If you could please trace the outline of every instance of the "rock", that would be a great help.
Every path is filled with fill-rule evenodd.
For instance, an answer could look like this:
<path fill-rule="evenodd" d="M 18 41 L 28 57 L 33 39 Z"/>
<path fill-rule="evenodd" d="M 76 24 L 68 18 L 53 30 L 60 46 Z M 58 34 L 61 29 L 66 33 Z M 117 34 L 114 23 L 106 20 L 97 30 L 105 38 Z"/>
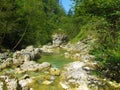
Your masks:
<path fill-rule="evenodd" d="M 24 73 L 24 71 L 20 68 L 15 68 L 14 73 L 17 74 Z"/>
<path fill-rule="evenodd" d="M 13 55 L 13 64 L 18 66 L 24 63 L 24 62 L 36 59 L 40 58 L 40 49 L 38 48 L 34 48 L 33 46 L 29 46 L 27 47 L 25 48 L 27 49 L 23 49 L 20 51 L 16 51 Z"/>
<path fill-rule="evenodd" d="M 5 75 L 1 76 L 0 77 L 3 81 L 4 79 L 4 81 L 6 84 L 7 90 L 17 90 L 18 88 L 18 80 L 14 78 L 10 78 L 9 76 L 3 76 Z"/>
<path fill-rule="evenodd" d="M 3 86 L 4 86 L 3 82 L 0 81 L 0 90 L 3 90 Z"/>
<path fill-rule="evenodd" d="M 75 53 L 72 58 L 76 60 L 80 60 L 81 59 L 81 55 L 79 53 Z"/>
<path fill-rule="evenodd" d="M 64 53 L 65 57 L 66 58 L 70 58 L 71 56 L 72 55 L 68 52 L 66 52 Z"/>
<path fill-rule="evenodd" d="M 23 59 L 26 63 L 26 61 L 30 61 L 31 60 L 31 56 L 30 53 L 23 53 L 22 57 L 23 55 Z"/>
<path fill-rule="evenodd" d="M 49 75 L 45 75 L 44 78 L 46 80 L 50 80 L 51 76 L 52 75 L 47 74 Z"/>
<path fill-rule="evenodd" d="M 7 59 L 9 55 L 6 51 L 5 53 L 0 53 L 0 60 Z"/>
<path fill-rule="evenodd" d="M 61 85 L 63 89 L 68 90 L 70 87 L 64 82 L 60 82 L 60 86 Z"/>
<path fill-rule="evenodd" d="M 84 70 L 88 71 L 92 70 L 90 68 L 86 66 L 87 67 L 83 67 Z"/>
<path fill-rule="evenodd" d="M 56 76 L 60 75 L 60 70 L 57 68 L 50 68 L 50 74 L 52 75 L 56 75 Z"/>
<path fill-rule="evenodd" d="M 24 60 L 22 59 L 17 59 L 13 58 L 13 65 L 18 66 L 24 63 Z"/>
<path fill-rule="evenodd" d="M 13 64 L 16 65 L 21 65 L 24 61 L 24 57 L 23 57 L 21 52 L 20 51 L 16 51 L 18 52 L 13 53 Z"/>
<path fill-rule="evenodd" d="M 45 85 L 49 85 L 53 82 L 51 81 L 46 80 L 41 83 Z"/>
<path fill-rule="evenodd" d="M 66 84 L 68 88 L 69 86 L 70 90 L 72 89 L 70 88 L 75 88 L 79 87 L 79 89 L 78 90 L 89 90 L 87 84 L 88 75 L 87 72 L 82 69 L 82 68 L 84 65 L 84 63 L 79 61 L 75 61 L 77 62 L 73 62 L 65 66 L 67 67 L 63 68 L 66 70 L 62 72 L 61 77 L 61 81 L 62 79 L 61 83 L 64 82 L 66 83 L 64 84 L 63 84 L 62 88 L 65 84 L 66 87 Z M 74 89 L 76 90 L 78 89 Z"/>
<path fill-rule="evenodd" d="M 41 50 L 43 54 L 52 54 L 54 52 L 53 47 L 53 46 L 44 45 L 42 48 L 39 49 Z"/>
<path fill-rule="evenodd" d="M 3 69 L 7 67 L 6 63 L 2 63 L 0 66 L 0 69 Z"/>
<path fill-rule="evenodd" d="M 29 90 L 31 89 L 27 86 L 23 87 L 22 86 L 22 90 Z"/>
<path fill-rule="evenodd" d="M 99 77 L 99 78 L 96 76 L 89 73 L 88 72 L 88 71 L 95 69 L 91 66 L 95 64 L 92 62 L 74 61 L 76 62 L 74 62 L 67 64 L 65 68 L 64 67 L 64 71 L 62 71 L 61 76 L 61 80 L 60 85 L 66 90 L 120 90 L 120 84 L 114 83 L 115 82 L 110 83 L 106 80 L 103 80 L 105 79 Z"/>
<path fill-rule="evenodd" d="M 28 89 L 31 90 L 33 90 L 33 88 Z"/>
<path fill-rule="evenodd" d="M 15 79 L 9 79 L 7 83 L 7 89 L 10 90 L 17 90 L 18 86 L 17 80 Z"/>
<path fill-rule="evenodd" d="M 31 46 L 27 46 L 25 50 L 29 52 L 30 52 L 34 51 L 34 46 L 30 45 Z"/>
<path fill-rule="evenodd" d="M 59 34 L 55 33 L 57 34 L 52 35 L 53 42 L 52 40 L 53 44 L 53 46 L 60 46 L 62 44 L 67 42 L 68 40 L 66 35 L 64 34 Z"/>
<path fill-rule="evenodd" d="M 52 82 L 55 78 L 55 76 L 53 75 L 52 76 L 51 74 L 50 79 Z"/>
<path fill-rule="evenodd" d="M 29 62 L 24 62 L 20 67 L 21 70 L 23 70 L 23 72 L 30 71 L 37 71 L 39 64 L 35 63 L 37 62 L 31 61 L 27 61 Z"/>
<path fill-rule="evenodd" d="M 39 71 L 42 70 L 48 70 L 51 66 L 51 64 L 47 62 L 43 62 L 41 65 L 40 63 L 38 69 Z"/>
<path fill-rule="evenodd" d="M 40 49 L 41 48 L 36 48 L 34 49 L 35 59 L 38 59 L 42 56 L 40 54 L 42 53 Z"/>
<path fill-rule="evenodd" d="M 29 84 L 33 82 L 33 79 L 31 78 L 27 78 L 25 79 L 19 80 L 19 83 L 22 88 L 28 87 Z"/>
<path fill-rule="evenodd" d="M 19 51 L 17 51 L 13 53 L 13 58 L 16 59 L 20 58 L 21 54 L 21 52 Z"/>
<path fill-rule="evenodd" d="M 53 75 L 48 75 L 50 74 L 46 75 L 45 74 L 44 79 L 47 80 L 54 81 L 55 80 L 55 76 Z"/>
<path fill-rule="evenodd" d="M 47 70 L 49 69 L 51 65 L 49 64 L 51 63 L 46 62 L 41 63 L 43 64 L 39 64 L 34 61 L 28 61 L 24 62 L 21 66 L 20 64 L 20 67 L 15 69 L 15 73 L 23 73 L 29 71 L 27 72 L 31 71 L 34 71 Z"/>
<path fill-rule="evenodd" d="M 31 77 L 27 74 L 26 74 L 21 78 L 26 79 Z"/>
<path fill-rule="evenodd" d="M 0 65 L 0 69 L 3 69 L 7 67 L 12 65 L 12 58 L 6 58 L 8 59 L 4 60 L 3 61 Z"/>

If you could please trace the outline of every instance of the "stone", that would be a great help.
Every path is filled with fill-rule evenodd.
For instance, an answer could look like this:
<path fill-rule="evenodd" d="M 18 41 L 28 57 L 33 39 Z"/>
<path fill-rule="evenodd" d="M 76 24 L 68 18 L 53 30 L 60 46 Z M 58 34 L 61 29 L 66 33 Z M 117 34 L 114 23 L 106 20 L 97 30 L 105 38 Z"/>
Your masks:
<path fill-rule="evenodd" d="M 60 70 L 57 68 L 50 68 L 50 74 L 52 75 L 56 75 L 56 76 L 60 75 Z"/>
<path fill-rule="evenodd" d="M 53 42 L 52 40 L 53 43 L 53 46 L 56 46 L 54 47 L 59 46 L 62 44 L 67 42 L 68 40 L 66 35 L 64 34 L 56 34 L 58 33 L 52 35 Z"/>
<path fill-rule="evenodd" d="M 31 46 L 27 46 L 25 50 L 30 51 L 28 52 L 32 52 L 34 50 L 34 46 L 30 45 Z"/>
<path fill-rule="evenodd" d="M 46 62 L 40 63 L 42 64 L 37 63 L 34 61 L 28 61 L 24 62 L 21 66 L 20 64 L 20 67 L 15 69 L 15 73 L 21 73 L 33 71 L 48 70 L 49 69 L 51 65 L 49 64 L 51 63 Z"/>
<path fill-rule="evenodd" d="M 62 88 L 64 85 L 67 85 L 68 88 L 69 86 L 70 90 L 72 89 L 70 88 L 73 88 L 72 86 L 74 86 L 74 88 L 78 88 L 77 87 L 79 86 L 79 88 L 82 88 L 77 90 L 90 90 L 88 89 L 84 89 L 84 88 L 88 88 L 87 85 L 87 80 L 88 76 L 87 72 L 82 69 L 82 68 L 84 65 L 84 63 L 79 61 L 75 61 L 77 62 L 73 62 L 65 66 L 67 67 L 63 68 L 66 70 L 63 72 L 62 71 L 61 78 L 62 81 L 61 82 L 66 82 L 64 83 L 66 84 L 63 83 L 63 84 Z M 84 85 L 86 87 L 83 88 Z M 75 89 L 76 90 L 78 89 Z"/>
<path fill-rule="evenodd" d="M 22 86 L 22 90 L 29 90 L 31 89 L 27 86 L 23 87 Z"/>
<path fill-rule="evenodd" d="M 9 79 L 7 83 L 7 89 L 10 90 L 17 90 L 18 84 L 16 79 Z"/>
<path fill-rule="evenodd" d="M 3 90 L 4 83 L 0 81 L 0 90 Z"/>
<path fill-rule="evenodd" d="M 55 80 L 55 76 L 53 75 L 47 74 L 49 75 L 45 75 L 44 78 L 46 80 L 54 81 Z"/>
<path fill-rule="evenodd" d="M 53 82 L 51 81 L 46 80 L 41 83 L 45 85 L 49 85 Z"/>
<path fill-rule="evenodd" d="M 21 78 L 26 79 L 31 77 L 27 74 L 26 74 Z"/>
<path fill-rule="evenodd" d="M 70 87 L 64 82 L 60 82 L 60 86 L 61 85 L 63 89 L 68 90 Z"/>
<path fill-rule="evenodd" d="M 0 60 L 5 59 L 7 59 L 9 55 L 6 51 L 5 53 L 0 53 Z"/>
<path fill-rule="evenodd" d="M 24 61 L 30 61 L 31 60 L 31 56 L 30 53 L 23 53 L 23 56 L 22 54 Z"/>
<path fill-rule="evenodd" d="M 16 59 L 20 58 L 21 54 L 21 52 L 19 51 L 17 51 L 13 53 L 13 58 Z"/>
<path fill-rule="evenodd" d="M 79 53 L 75 53 L 77 54 L 74 54 L 72 58 L 76 60 L 80 60 L 81 59 L 81 55 Z"/>
<path fill-rule="evenodd" d="M 5 85 L 6 83 L 7 90 L 17 90 L 18 86 L 18 80 L 14 78 L 9 78 L 11 77 L 3 75 L 1 76 L 0 77 L 3 81 L 4 79 Z"/>
<path fill-rule="evenodd" d="M 13 64 L 17 66 L 18 66 L 24 63 L 24 59 L 17 59 L 13 58 Z"/>
<path fill-rule="evenodd" d="M 65 57 L 66 58 L 70 58 L 71 56 L 72 55 L 68 52 L 66 52 L 64 53 Z"/>
<path fill-rule="evenodd" d="M 32 84 L 33 80 L 32 78 L 27 78 L 25 79 L 19 80 L 19 84 L 22 88 L 27 87 L 31 82 Z"/>
<path fill-rule="evenodd" d="M 48 70 L 51 66 L 51 64 L 47 62 L 43 62 L 41 65 L 40 63 L 38 69 L 39 71 L 45 69 L 43 70 Z"/>
<path fill-rule="evenodd" d="M 43 47 L 39 49 L 42 51 L 42 54 L 52 54 L 53 52 L 53 46 L 43 45 Z"/>

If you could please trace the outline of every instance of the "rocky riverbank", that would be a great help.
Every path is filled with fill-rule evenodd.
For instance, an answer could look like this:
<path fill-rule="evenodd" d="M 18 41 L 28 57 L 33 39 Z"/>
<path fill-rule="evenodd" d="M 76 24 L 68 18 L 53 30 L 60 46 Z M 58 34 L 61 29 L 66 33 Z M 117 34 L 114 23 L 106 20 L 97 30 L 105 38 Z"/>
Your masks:
<path fill-rule="evenodd" d="M 45 72 L 50 74 L 44 77 L 48 78 L 46 79 L 42 82 L 42 83 L 47 85 L 52 83 L 53 81 L 46 80 L 49 78 L 53 78 L 52 80 L 55 78 L 53 77 L 58 76 L 60 75 L 60 71 L 59 69 L 54 67 L 55 68 L 51 67 L 51 64 L 47 62 L 39 63 L 38 63 L 35 61 L 41 57 L 41 54 L 49 53 L 53 53 L 52 52 L 46 51 L 44 49 L 45 46 L 44 46 L 41 48 L 35 48 L 32 46 L 28 46 L 27 48 L 20 50 L 22 51 L 17 51 L 13 53 L 11 57 L 10 58 L 8 53 L 2 53 L 1 56 L 2 56 L 0 62 L 1 60 L 0 67 L 1 72 L 5 70 L 3 69 L 10 68 L 11 68 L 12 72 L 11 72 L 8 70 L 0 75 L 0 90 L 4 90 L 5 87 L 6 89 L 7 90 L 32 90 L 31 86 L 30 88 L 29 85 L 31 83 L 33 83 L 36 78 L 37 77 L 31 77 L 28 75 L 25 74 L 28 72 Z M 19 75 L 22 74 L 22 78 L 19 78 L 15 76 Z"/>
<path fill-rule="evenodd" d="M 78 41 L 78 42 L 73 44 L 69 43 L 67 45 L 63 46 L 60 46 L 66 50 L 66 52 L 64 54 L 66 58 L 71 58 L 75 60 L 74 62 L 70 63 L 64 67 L 64 71 L 63 69 L 61 76 L 61 81 L 60 83 L 62 87 L 66 90 L 120 90 L 120 84 L 115 82 L 114 82 L 107 80 L 104 76 L 103 78 L 98 76 L 92 73 L 95 72 L 96 72 L 97 67 L 101 67 L 100 66 L 99 62 L 95 61 L 94 58 L 95 58 L 94 56 L 89 54 L 90 50 L 92 50 L 94 44 L 96 40 L 91 37 L 89 37 L 87 38 L 82 41 Z"/>
<path fill-rule="evenodd" d="M 100 77 L 97 75 L 92 73 L 95 72 L 97 67 L 98 67 L 99 63 L 95 61 L 94 60 L 95 57 L 89 54 L 89 51 L 94 47 L 92 47 L 94 43 L 96 40 L 91 37 L 89 37 L 86 39 L 82 41 L 77 41 L 79 42 L 75 43 L 62 44 L 62 42 L 65 43 L 66 37 L 67 36 L 62 35 L 62 38 L 60 34 L 58 38 L 57 35 L 57 34 L 52 37 L 54 37 L 53 42 L 55 44 L 51 45 L 45 45 L 39 48 L 36 48 L 32 46 L 29 46 L 24 49 L 8 54 L 10 53 L 1 53 L 0 58 L 0 71 L 1 69 L 0 78 L 0 90 L 41 90 L 40 85 L 46 85 L 50 86 L 46 89 L 45 87 L 44 90 L 49 90 L 48 88 L 52 86 L 54 82 L 54 84 L 55 86 L 53 90 L 57 90 L 57 86 L 59 85 L 61 86 L 63 90 L 120 90 L 120 84 L 115 82 L 110 81 L 104 77 Z M 52 55 L 56 53 L 60 54 L 59 53 L 62 48 L 65 52 L 64 53 L 64 57 L 69 58 L 74 60 L 73 62 L 69 63 L 62 68 L 64 69 L 61 69 L 54 67 L 53 66 L 51 63 L 47 62 L 38 63 L 37 60 L 41 58 L 43 54 L 46 55 Z M 39 87 L 39 88 L 34 87 L 36 83 Z M 56 78 L 59 78 L 57 82 L 56 84 Z M 9 69 L 4 72 L 5 68 L 6 70 L 8 67 Z M 36 74 L 34 75 L 28 74 L 30 73 Z M 58 62 L 56 63 L 60 63 L 62 62 Z"/>

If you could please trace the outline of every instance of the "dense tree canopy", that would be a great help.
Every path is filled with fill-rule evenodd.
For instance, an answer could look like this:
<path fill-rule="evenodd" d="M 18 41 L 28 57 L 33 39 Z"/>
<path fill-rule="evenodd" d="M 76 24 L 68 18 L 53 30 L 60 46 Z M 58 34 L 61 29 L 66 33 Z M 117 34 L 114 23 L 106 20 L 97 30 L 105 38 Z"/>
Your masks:
<path fill-rule="evenodd" d="M 54 30 L 58 30 L 56 29 L 60 26 L 61 20 L 61 16 L 63 16 L 65 15 L 64 11 L 59 5 L 59 1 L 57 0 L 5 0 L 7 1 L 3 0 L 0 3 L 0 40 L 1 46 L 5 46 L 6 47 L 15 49 L 17 48 L 21 48 L 22 45 L 23 47 L 27 45 L 32 44 L 36 45 L 48 43 L 49 40 L 50 42 L 51 35 Z"/>

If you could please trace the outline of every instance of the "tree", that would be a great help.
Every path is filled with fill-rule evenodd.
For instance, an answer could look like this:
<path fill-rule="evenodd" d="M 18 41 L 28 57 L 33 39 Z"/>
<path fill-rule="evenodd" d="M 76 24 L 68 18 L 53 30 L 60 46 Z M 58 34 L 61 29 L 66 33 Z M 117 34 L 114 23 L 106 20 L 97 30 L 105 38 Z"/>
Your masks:
<path fill-rule="evenodd" d="M 13 28 L 15 28 L 17 24 L 15 23 L 16 21 L 16 12 L 15 14 L 16 11 L 15 0 L 8 0 L 4 1 L 6 0 L 1 0 L 0 5 L 0 44 L 1 46 L 3 42 L 6 35 L 7 34 L 12 32 L 16 29 Z"/>
<path fill-rule="evenodd" d="M 59 5 L 59 4 L 58 0 L 53 0 L 49 1 L 43 0 L 6 0 L 7 1 L 2 0 L 0 3 L 0 11 L 1 9 L 0 17 L 1 21 L 0 22 L 0 31 L 1 29 L 0 38 L 1 39 L 0 41 L 2 46 L 4 46 L 8 48 L 18 49 L 26 46 L 32 44 L 36 45 L 45 44 L 51 41 L 51 35 L 53 31 L 57 30 L 58 29 L 61 23 L 61 16 L 65 15 L 64 11 L 63 10 Z M 3 44 L 2 42 L 3 40 Z"/>

